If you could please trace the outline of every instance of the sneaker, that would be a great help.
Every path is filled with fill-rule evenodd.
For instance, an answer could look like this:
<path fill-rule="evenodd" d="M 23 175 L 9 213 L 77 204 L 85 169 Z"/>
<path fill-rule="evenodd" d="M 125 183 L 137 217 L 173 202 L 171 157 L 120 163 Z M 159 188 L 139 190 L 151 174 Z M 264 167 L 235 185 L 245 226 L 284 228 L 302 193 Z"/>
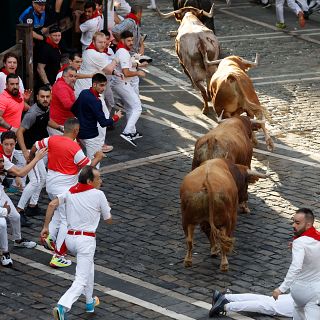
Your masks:
<path fill-rule="evenodd" d="M 65 320 L 67 319 L 65 315 L 65 310 L 63 306 L 58 304 L 57 306 L 53 308 L 53 315 L 55 320 Z"/>
<path fill-rule="evenodd" d="M 70 266 L 72 264 L 71 260 L 66 260 L 64 256 L 53 255 L 53 256 L 50 262 L 50 266 L 54 268 L 61 268 Z"/>
<path fill-rule="evenodd" d="M 53 239 L 51 238 L 50 234 L 46 237 L 48 238 L 42 238 L 41 240 L 44 247 L 45 248 L 48 250 L 54 251 L 55 249 L 55 243 Z"/>
<path fill-rule="evenodd" d="M 301 10 L 298 15 L 298 19 L 300 27 L 303 28 L 305 27 L 305 23 L 304 14 Z"/>
<path fill-rule="evenodd" d="M 93 296 L 93 301 L 91 303 L 87 303 L 86 306 L 86 312 L 89 313 L 93 313 L 96 306 L 98 306 L 100 303 L 100 301 L 98 297 L 96 295 L 94 298 Z"/>
<path fill-rule="evenodd" d="M 215 316 L 224 315 L 226 315 L 226 311 L 224 307 L 225 305 L 229 303 L 229 302 L 225 297 L 224 295 L 221 295 L 212 307 L 210 311 L 209 312 L 209 317 L 211 318 Z"/>
<path fill-rule="evenodd" d="M 8 251 L 7 253 L 3 253 L 1 258 L 1 262 L 2 266 L 7 267 L 11 267 L 13 266 L 13 262 L 10 256 L 10 254 Z"/>
<path fill-rule="evenodd" d="M 156 6 L 150 5 L 147 6 L 148 9 L 152 9 L 156 10 Z"/>
<path fill-rule="evenodd" d="M 276 22 L 276 27 L 280 29 L 285 29 L 286 27 L 285 23 L 279 22 L 277 24 Z"/>
<path fill-rule="evenodd" d="M 135 140 L 143 137 L 143 135 L 139 132 L 137 131 L 136 133 L 132 134 L 132 139 Z"/>
<path fill-rule="evenodd" d="M 271 6 L 271 4 L 269 0 L 267 3 L 262 5 L 262 8 L 267 8 Z"/>
<path fill-rule="evenodd" d="M 33 241 L 30 241 L 26 239 L 22 238 L 18 243 L 16 239 L 14 242 L 14 247 L 27 248 L 31 249 L 32 248 L 36 247 L 37 245 L 37 243 Z"/>
<path fill-rule="evenodd" d="M 128 133 L 129 134 L 123 133 L 121 133 L 120 136 L 121 137 L 125 140 L 129 142 L 131 144 L 136 147 L 136 143 L 132 140 L 134 140 L 132 136 L 132 134 Z"/>
<path fill-rule="evenodd" d="M 310 15 L 309 11 L 305 11 L 303 12 L 304 14 L 304 18 L 305 20 L 309 20 L 309 15 Z"/>
<path fill-rule="evenodd" d="M 223 294 L 219 291 L 218 290 L 214 290 L 213 292 L 212 301 L 212 306 L 214 305 Z"/>
<path fill-rule="evenodd" d="M 102 150 L 103 153 L 107 153 L 112 151 L 113 150 L 113 146 L 109 145 L 103 145 Z"/>
<path fill-rule="evenodd" d="M 26 216 L 31 217 L 36 216 L 41 214 L 41 210 L 38 205 L 37 205 L 33 207 L 29 206 L 26 208 L 25 213 Z"/>
<path fill-rule="evenodd" d="M 28 220 L 25 214 L 24 210 L 23 210 L 19 212 L 20 216 L 20 222 L 22 227 L 30 227 L 31 225 L 31 224 Z"/>

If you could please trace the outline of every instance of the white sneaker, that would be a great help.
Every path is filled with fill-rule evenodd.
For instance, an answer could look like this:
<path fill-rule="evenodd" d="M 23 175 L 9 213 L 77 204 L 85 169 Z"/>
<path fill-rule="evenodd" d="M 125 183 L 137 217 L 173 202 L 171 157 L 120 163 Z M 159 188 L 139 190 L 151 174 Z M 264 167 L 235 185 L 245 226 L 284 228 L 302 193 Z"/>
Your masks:
<path fill-rule="evenodd" d="M 11 260 L 10 254 L 8 251 L 7 253 L 3 253 L 2 257 L 1 258 L 1 262 L 2 266 L 7 267 L 12 267 L 13 263 L 12 258 Z"/>
<path fill-rule="evenodd" d="M 156 7 L 155 5 L 148 5 L 147 8 L 150 9 L 154 9 L 155 11 Z"/>
<path fill-rule="evenodd" d="M 26 239 L 22 238 L 20 242 L 18 242 L 14 241 L 14 245 L 15 247 L 28 248 L 30 249 L 36 247 L 37 245 L 37 243 L 32 241 L 30 241 Z"/>

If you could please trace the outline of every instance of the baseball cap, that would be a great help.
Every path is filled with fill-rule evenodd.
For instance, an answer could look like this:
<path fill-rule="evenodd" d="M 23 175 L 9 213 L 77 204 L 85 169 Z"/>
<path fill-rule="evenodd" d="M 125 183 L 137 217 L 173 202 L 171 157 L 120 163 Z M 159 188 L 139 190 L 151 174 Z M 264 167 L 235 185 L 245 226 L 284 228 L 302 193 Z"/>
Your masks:
<path fill-rule="evenodd" d="M 47 0 L 33 0 L 34 3 L 44 3 L 45 5 L 46 1 Z"/>

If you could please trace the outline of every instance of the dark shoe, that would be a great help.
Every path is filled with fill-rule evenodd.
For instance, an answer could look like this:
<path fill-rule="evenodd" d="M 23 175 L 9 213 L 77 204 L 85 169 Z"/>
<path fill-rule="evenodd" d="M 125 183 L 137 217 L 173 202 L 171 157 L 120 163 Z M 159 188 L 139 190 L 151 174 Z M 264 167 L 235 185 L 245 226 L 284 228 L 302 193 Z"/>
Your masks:
<path fill-rule="evenodd" d="M 219 291 L 218 290 L 214 290 L 213 292 L 212 301 L 212 306 L 214 306 L 214 305 L 223 294 Z"/>
<path fill-rule="evenodd" d="M 37 204 L 36 206 L 32 207 L 28 206 L 25 210 L 25 214 L 27 217 L 31 217 L 36 216 L 41 214 L 41 210 Z"/>
<path fill-rule="evenodd" d="M 19 212 L 20 214 L 20 218 L 21 226 L 24 227 L 30 227 L 31 225 L 31 224 L 28 220 L 25 214 L 24 210 Z"/>
<path fill-rule="evenodd" d="M 137 131 L 136 133 L 132 134 L 133 141 L 134 140 L 144 137 L 143 136 L 140 132 L 139 132 Z"/>
<path fill-rule="evenodd" d="M 121 137 L 125 140 L 131 144 L 136 147 L 136 143 L 135 143 L 133 138 L 132 135 L 133 134 L 127 133 L 129 134 L 123 133 L 121 133 L 120 136 Z"/>
<path fill-rule="evenodd" d="M 309 15 L 310 15 L 308 11 L 304 11 L 303 14 L 304 12 L 304 18 L 305 20 L 309 20 Z"/>
<path fill-rule="evenodd" d="M 209 312 L 209 317 L 211 318 L 215 316 L 224 315 L 226 315 L 226 310 L 225 312 L 224 306 L 230 302 L 224 297 L 226 296 L 222 295 L 221 295 L 212 307 L 210 311 Z"/>

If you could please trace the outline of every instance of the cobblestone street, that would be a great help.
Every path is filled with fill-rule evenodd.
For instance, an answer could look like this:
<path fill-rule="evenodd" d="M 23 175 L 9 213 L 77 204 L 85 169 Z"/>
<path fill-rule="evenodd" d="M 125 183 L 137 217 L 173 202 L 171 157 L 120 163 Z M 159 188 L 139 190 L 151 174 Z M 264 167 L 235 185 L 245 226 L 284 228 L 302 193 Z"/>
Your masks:
<path fill-rule="evenodd" d="M 320 146 L 319 122 L 320 102 L 320 15 L 313 14 L 307 22 L 305 29 L 296 29 L 298 24 L 292 12 L 285 11 L 287 28 L 284 32 L 276 29 L 275 7 L 264 9 L 245 0 L 233 0 L 230 8 L 221 0 L 216 0 L 216 32 L 220 42 L 223 56 L 235 54 L 252 61 L 257 51 L 261 57 L 260 65 L 250 71 L 260 100 L 270 113 L 271 122 L 268 127 L 276 145 L 274 153 L 267 152 L 262 135 L 258 135 L 259 144 L 255 149 L 252 167 L 265 173 L 268 167 L 270 179 L 261 179 L 249 188 L 249 206 L 252 214 L 239 214 L 235 235 L 236 241 L 235 249 L 229 260 L 230 268 L 228 273 L 219 272 L 220 259 L 211 257 L 209 244 L 205 235 L 196 229 L 192 268 L 184 268 L 183 264 L 186 248 L 181 222 L 179 188 L 183 177 L 190 172 L 194 145 L 197 138 L 216 125 L 214 121 L 201 113 L 202 100 L 180 68 L 174 48 L 174 39 L 168 35 L 169 31 L 177 29 L 178 25 L 174 19 L 161 20 L 154 11 L 145 9 L 142 28 L 147 35 L 146 53 L 154 59 L 147 71 L 147 77 L 141 82 L 140 95 L 146 109 L 138 123 L 138 128 L 144 135 L 135 148 L 120 139 L 121 123 L 108 133 L 108 143 L 114 146 L 114 151 L 102 162 L 103 189 L 111 205 L 114 221 L 113 225 L 100 224 L 97 234 L 97 249 L 95 257 L 95 294 L 99 296 L 101 303 L 93 316 L 84 312 L 85 303 L 83 297 L 74 305 L 67 319 L 143 320 L 148 319 L 164 320 L 175 319 L 181 320 L 208 319 L 213 289 L 230 290 L 234 293 L 252 292 L 269 295 L 282 282 L 292 258 L 287 244 L 292 238 L 291 216 L 298 207 L 309 207 L 316 212 L 319 227 L 320 206 L 319 202 Z M 70 285 L 75 271 L 75 264 L 60 271 L 49 267 L 50 253 L 39 244 L 34 250 L 11 248 L 14 265 L 12 269 L 0 268 L 0 320 L 27 319 L 53 319 L 51 311 L 60 297 Z M 38 242 L 44 216 L 31 218 L 32 227 L 23 229 L 23 236 Z M 220 319 L 266 320 L 272 317 L 251 314 L 231 314 Z M 165 12 L 172 10 L 172 1 L 157 0 L 158 7 Z M 45 210 L 48 200 L 44 192 L 40 206 Z M 148 1 L 139 1 L 146 8 Z M 13 196 L 15 204 L 19 197 Z"/>

